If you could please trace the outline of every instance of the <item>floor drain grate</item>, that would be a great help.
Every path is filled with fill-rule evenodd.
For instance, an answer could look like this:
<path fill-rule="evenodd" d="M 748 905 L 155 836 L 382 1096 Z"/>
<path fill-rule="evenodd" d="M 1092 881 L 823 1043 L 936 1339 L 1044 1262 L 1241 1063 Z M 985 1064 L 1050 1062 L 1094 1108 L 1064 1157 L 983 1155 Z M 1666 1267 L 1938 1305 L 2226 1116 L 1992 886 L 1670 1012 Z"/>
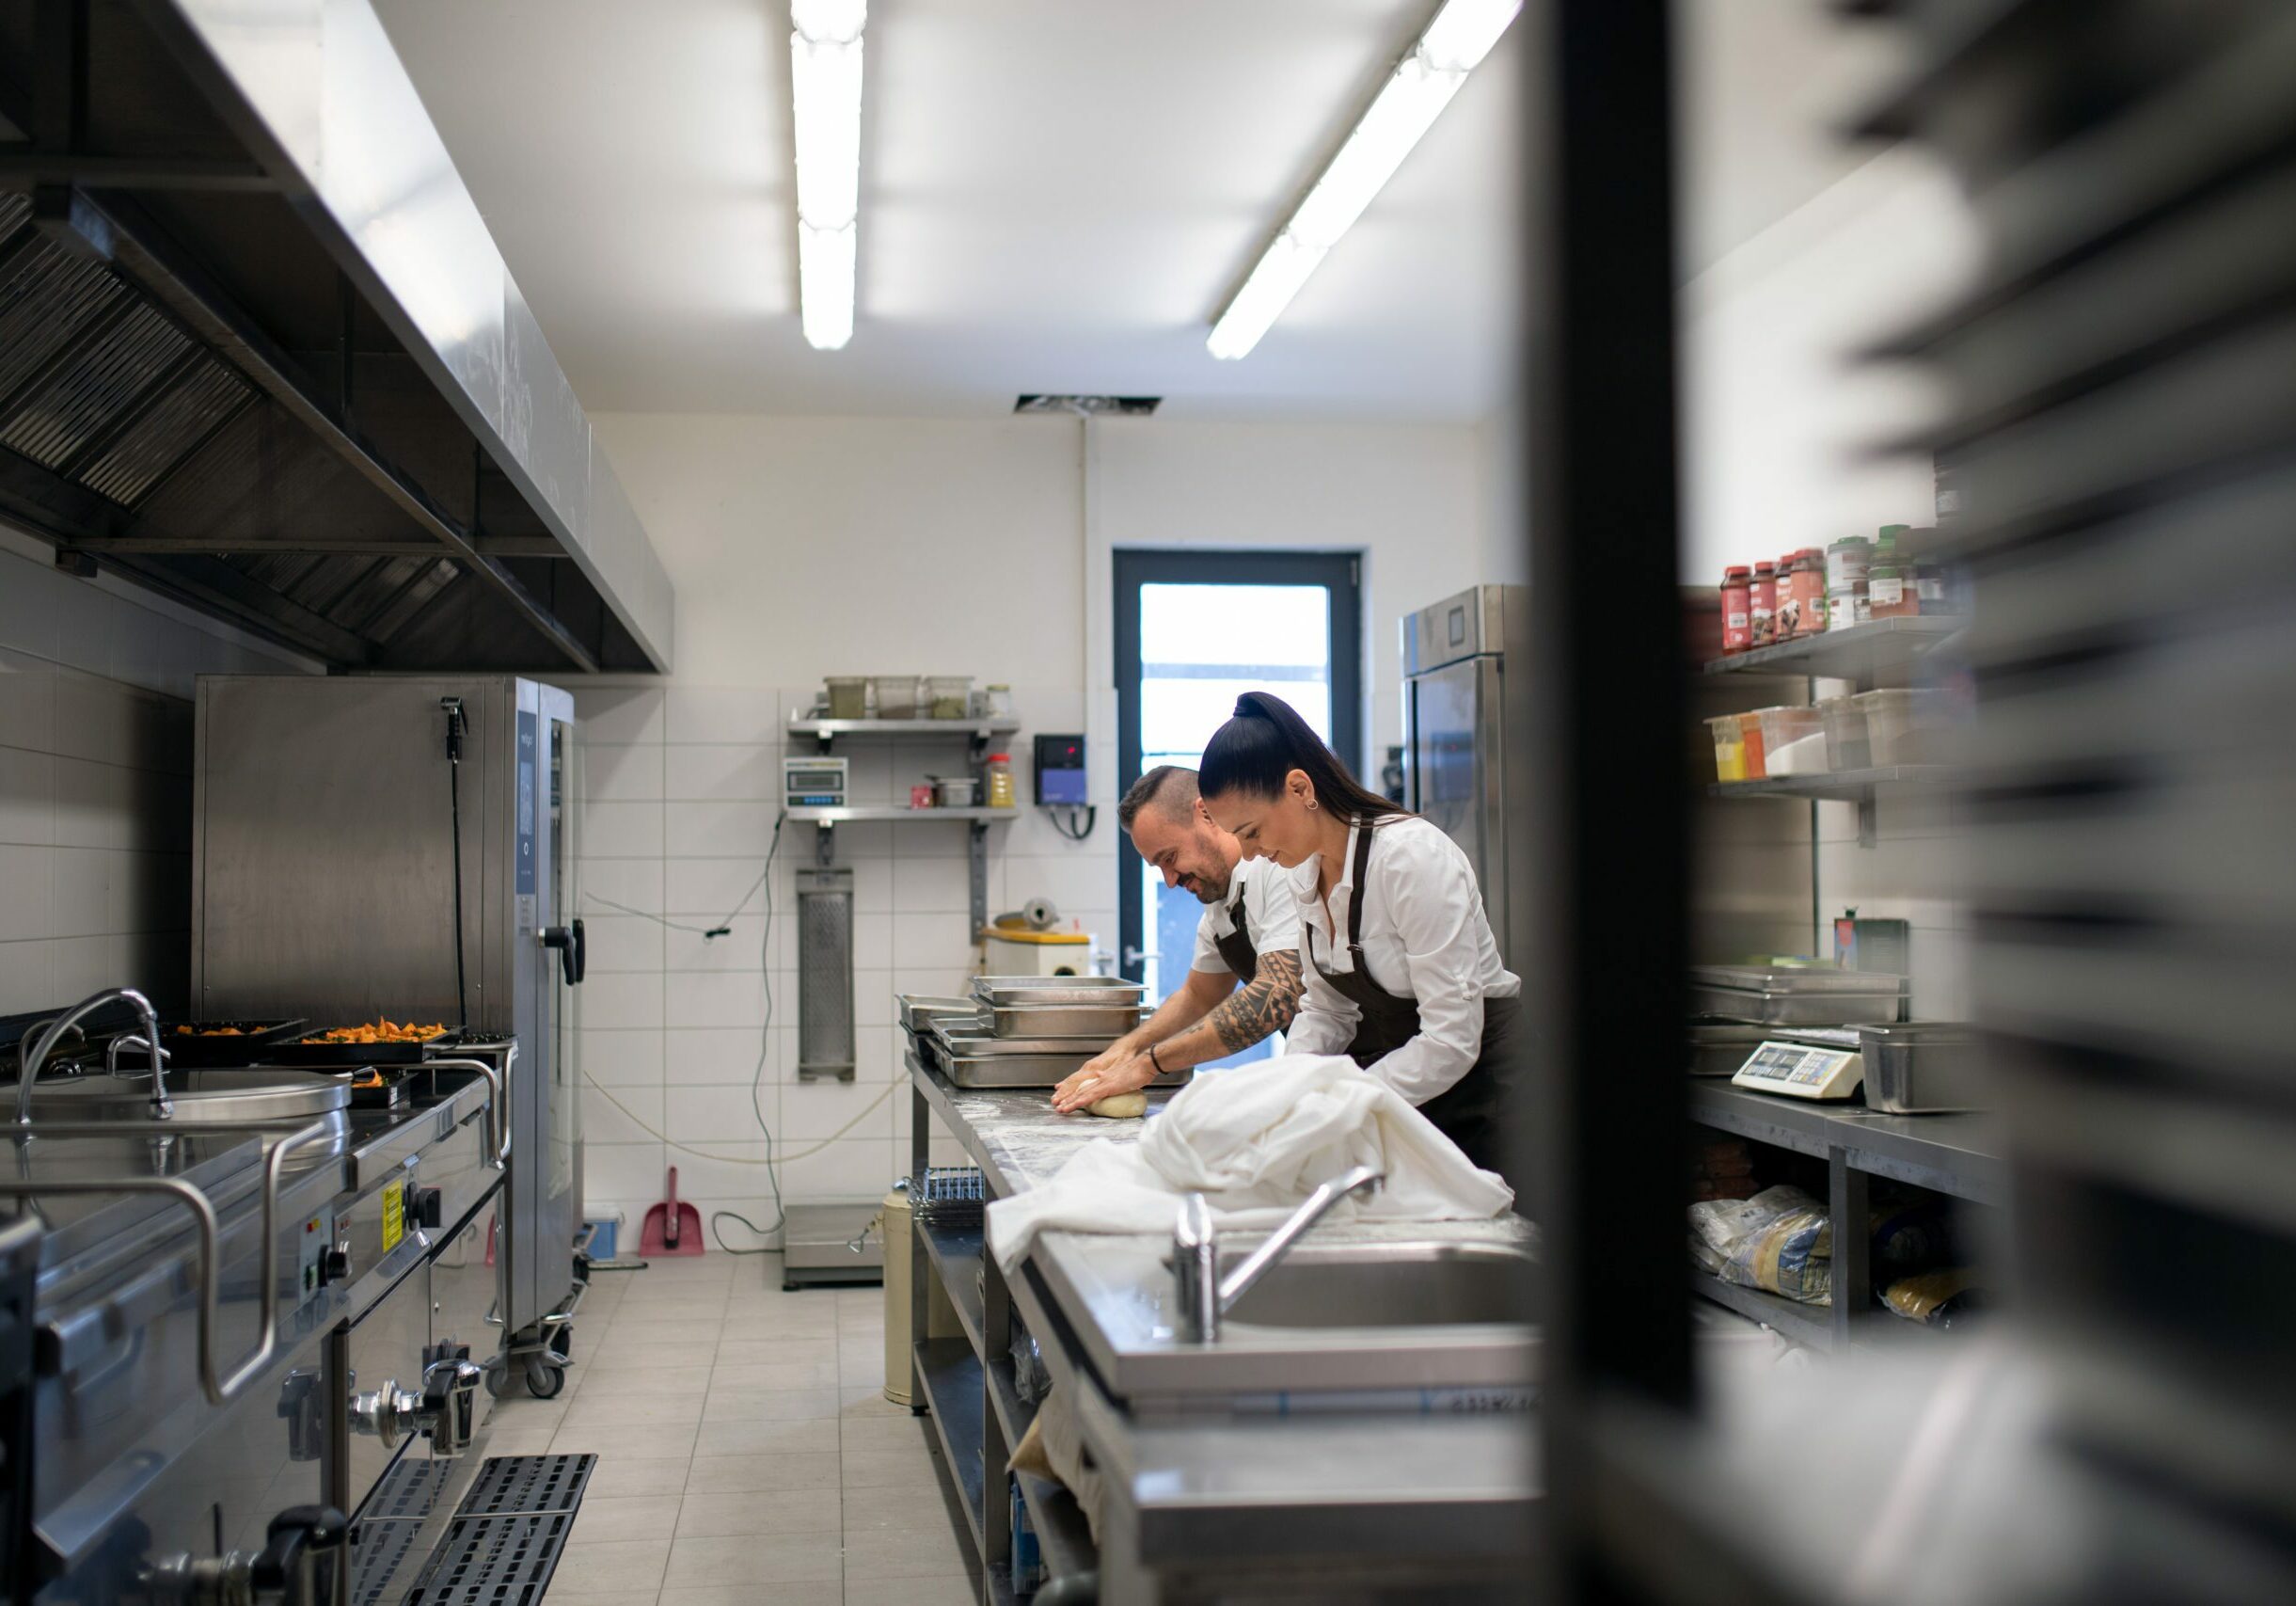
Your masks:
<path fill-rule="evenodd" d="M 546 1512 L 572 1511 L 578 1505 L 595 1463 L 594 1455 L 546 1455 L 488 1458 L 462 1503 L 457 1515 L 471 1518 L 502 1515 L 530 1515 Z"/>
<path fill-rule="evenodd" d="M 537 1606 L 544 1595 L 576 1519 L 570 1511 L 528 1516 L 457 1517 L 406 1598 L 406 1606 Z"/>
<path fill-rule="evenodd" d="M 408 1554 L 449 1474 L 446 1463 L 403 1461 L 377 1488 L 356 1539 L 354 1606 L 379 1606 L 387 1599 L 406 1606 L 540 1606 L 597 1459 L 594 1454 L 493 1457 L 484 1461 L 434 1550 L 423 1561 L 410 1589 L 400 1582 Z"/>

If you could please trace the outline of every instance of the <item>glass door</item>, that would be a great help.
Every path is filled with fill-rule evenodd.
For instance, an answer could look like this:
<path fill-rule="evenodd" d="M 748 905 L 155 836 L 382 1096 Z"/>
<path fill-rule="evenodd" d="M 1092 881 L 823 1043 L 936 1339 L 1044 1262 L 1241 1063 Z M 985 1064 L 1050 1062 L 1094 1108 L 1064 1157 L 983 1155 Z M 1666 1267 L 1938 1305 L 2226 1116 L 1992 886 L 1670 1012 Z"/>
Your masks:
<path fill-rule="evenodd" d="M 1230 716 L 1239 693 L 1264 690 L 1287 700 L 1360 775 L 1362 767 L 1359 560 L 1349 554 L 1118 551 L 1116 555 L 1116 672 L 1119 704 L 1119 786 L 1128 788 L 1145 771 L 1165 763 L 1196 768 L 1211 734 Z M 1121 968 L 1158 1002 L 1185 978 L 1203 906 L 1184 889 L 1169 887 L 1125 840 L 1120 847 Z M 1273 1046 L 1262 1043 L 1238 1059 L 1262 1057 Z"/>

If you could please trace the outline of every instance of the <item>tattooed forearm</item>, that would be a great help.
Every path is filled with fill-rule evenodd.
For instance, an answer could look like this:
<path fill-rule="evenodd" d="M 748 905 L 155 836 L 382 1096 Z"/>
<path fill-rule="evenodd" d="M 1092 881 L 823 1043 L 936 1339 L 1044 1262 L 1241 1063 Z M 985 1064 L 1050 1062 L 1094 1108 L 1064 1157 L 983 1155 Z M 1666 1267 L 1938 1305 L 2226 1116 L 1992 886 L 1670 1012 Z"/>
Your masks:
<path fill-rule="evenodd" d="M 1211 1010 L 1203 1024 L 1216 1035 L 1226 1053 L 1233 1053 L 1250 1047 L 1289 1026 L 1296 1013 L 1303 985 L 1299 955 L 1295 952 L 1280 952 L 1259 956 L 1254 978 Z"/>

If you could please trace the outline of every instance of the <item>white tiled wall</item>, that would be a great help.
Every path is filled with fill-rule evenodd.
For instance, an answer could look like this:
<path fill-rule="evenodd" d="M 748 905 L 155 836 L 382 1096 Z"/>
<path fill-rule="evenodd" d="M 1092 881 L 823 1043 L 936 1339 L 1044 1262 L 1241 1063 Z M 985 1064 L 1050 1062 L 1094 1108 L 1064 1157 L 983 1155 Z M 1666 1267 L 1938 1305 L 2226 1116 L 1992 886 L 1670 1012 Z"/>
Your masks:
<path fill-rule="evenodd" d="M 59 1008 L 104 986 L 130 983 L 144 989 L 163 1010 L 181 1009 L 187 991 L 194 679 L 198 673 L 272 673 L 308 667 L 293 658 L 112 582 L 77 580 L 55 572 L 43 545 L 0 530 L 0 1015 Z"/>
<path fill-rule="evenodd" d="M 853 870 L 857 1076 L 852 1084 L 799 1082 L 795 1073 L 798 1012 L 793 871 L 815 865 L 815 827 L 785 825 L 769 879 L 772 916 L 768 940 L 765 892 L 741 904 L 764 869 L 777 815 L 785 722 L 818 688 L 725 687 L 655 680 L 573 684 L 581 727 L 580 892 L 591 962 L 578 999 L 587 1138 L 586 1187 L 592 1210 L 621 1208 L 632 1222 L 661 1192 L 666 1167 L 679 1167 L 681 1197 L 770 1226 L 774 1193 L 763 1161 L 772 1154 L 785 1202 L 876 1198 L 907 1170 L 910 1107 L 891 1001 L 895 993 L 960 990 L 973 963 L 966 827 L 951 820 L 847 825 L 834 833 L 835 862 Z M 1117 939 L 1114 799 L 1106 798 L 1087 843 L 1067 841 L 1032 807 L 989 832 L 990 914 L 1045 895 L 1108 947 Z M 838 743 L 851 761 L 854 802 L 905 804 L 911 782 L 962 769 L 965 740 L 955 735 L 922 742 L 877 737 Z M 1026 803 L 1031 734 L 1085 729 L 1078 689 L 1017 686 L 1014 697 L 1025 730 L 1011 742 L 1019 793 Z M 739 907 L 729 937 L 701 937 Z M 746 1246 L 749 1236 L 728 1221 L 727 1241 Z"/>
<path fill-rule="evenodd" d="M 1966 1021 L 1971 1011 L 1971 942 L 1962 855 L 1967 832 L 1954 803 L 1942 795 L 1884 791 L 1878 806 L 1875 845 L 1859 845 L 1855 804 L 1827 802 L 1819 805 L 1817 865 L 1821 911 L 1820 952 L 1831 953 L 1831 920 L 1853 906 L 1861 917 L 1903 919 L 1908 921 L 1912 1013 L 1917 1019 Z"/>

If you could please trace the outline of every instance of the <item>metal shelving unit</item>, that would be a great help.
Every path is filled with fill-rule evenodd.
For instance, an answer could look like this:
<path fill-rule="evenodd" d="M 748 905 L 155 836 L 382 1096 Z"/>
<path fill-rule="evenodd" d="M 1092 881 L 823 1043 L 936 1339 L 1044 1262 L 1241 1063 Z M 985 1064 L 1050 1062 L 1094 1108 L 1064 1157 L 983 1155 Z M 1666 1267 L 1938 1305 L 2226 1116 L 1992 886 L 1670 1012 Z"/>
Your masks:
<path fill-rule="evenodd" d="M 1979 1113 L 1895 1116 L 1853 1105 L 1797 1100 L 1735 1088 L 1725 1081 L 1699 1079 L 1689 1086 L 1687 1114 L 1700 1125 L 1826 1161 L 1829 1213 L 1834 1222 L 1831 1306 L 1807 1306 L 1693 1271 L 1694 1291 L 1811 1347 L 1831 1349 L 1868 1344 L 1883 1335 L 1920 1331 L 1876 1308 L 1867 1234 L 1843 1231 L 1841 1223 L 1867 1221 L 1871 1178 L 1888 1178 L 1973 1203 L 1998 1206 L 2006 1191 L 1993 1118 Z"/>
<path fill-rule="evenodd" d="M 1941 785 L 1952 778 L 1954 767 L 1943 765 L 1901 765 L 1861 770 L 1709 784 L 1709 793 L 1720 797 L 1783 797 L 1853 802 L 1870 807 L 1878 787 L 1898 785 Z"/>
<path fill-rule="evenodd" d="M 840 737 L 879 736 L 896 739 L 960 738 L 983 746 L 994 737 L 1017 734 L 1021 727 L 1018 719 L 983 719 L 846 720 L 792 716 L 785 728 L 792 737 L 815 737 L 825 747 Z"/>
<path fill-rule="evenodd" d="M 921 1215 L 911 1218 L 911 1332 L 916 1374 L 913 1399 L 934 1417 L 934 1429 L 952 1471 L 982 1566 L 982 1599 L 990 1606 L 1013 1600 L 1010 1573 L 1015 1484 L 1027 1508 L 1050 1579 L 1096 1571 L 1099 1558 L 1084 1515 L 1068 1492 L 1055 1484 L 1010 1473 L 1010 1454 L 1033 1421 L 1036 1407 L 1019 1397 L 1011 1363 L 1012 1300 L 1002 1272 L 986 1253 L 983 1228 L 941 1226 Z M 985 1189 L 993 1199 L 1009 1190 L 994 1156 L 954 1114 L 955 1089 L 911 1054 L 907 1058 L 913 1100 L 910 1148 L 911 1175 L 924 1175 L 936 1112 L 966 1138 L 967 1156 L 982 1170 Z M 930 1339 L 926 1332 L 926 1316 L 936 1282 L 956 1309 L 964 1338 Z"/>
<path fill-rule="evenodd" d="M 793 822 L 823 826 L 869 821 L 959 821 L 982 824 L 1011 820 L 1020 818 L 1020 808 L 977 806 L 917 808 L 905 805 L 800 805 L 788 808 L 787 817 Z"/>
<path fill-rule="evenodd" d="M 1963 615 L 1921 615 L 1882 619 L 1708 660 L 1703 667 L 1707 675 L 1754 673 L 1840 679 L 1857 683 L 1860 690 L 1906 685 L 1922 660 L 1938 645 L 1966 629 L 1971 621 Z"/>

